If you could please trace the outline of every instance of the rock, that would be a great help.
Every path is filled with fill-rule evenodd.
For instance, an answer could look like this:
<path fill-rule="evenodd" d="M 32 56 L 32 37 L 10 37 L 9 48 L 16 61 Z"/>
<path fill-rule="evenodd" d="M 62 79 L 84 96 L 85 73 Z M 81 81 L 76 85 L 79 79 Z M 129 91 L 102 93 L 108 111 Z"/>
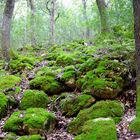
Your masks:
<path fill-rule="evenodd" d="M 87 121 L 83 127 L 82 128 L 82 133 L 74 138 L 76 139 L 74 140 L 117 140 L 116 128 L 115 124 L 113 120 L 109 118 L 100 118 L 96 119 Z"/>
<path fill-rule="evenodd" d="M 39 76 L 35 78 L 36 79 L 31 80 L 29 84 L 30 84 L 30 88 L 33 89 L 38 89 L 42 90 L 47 93 L 50 94 L 57 94 L 61 92 L 64 88 L 64 86 L 59 83 L 55 78 L 56 77 L 50 76 Z"/>
<path fill-rule="evenodd" d="M 19 85 L 21 81 L 21 78 L 13 75 L 7 75 L 5 76 L 0 76 L 0 80 L 1 78 L 0 83 L 0 91 L 2 91 L 6 94 L 12 94 L 19 93 L 20 89 Z"/>
<path fill-rule="evenodd" d="M 19 140 L 44 140 L 44 138 L 39 135 L 29 135 L 27 136 L 22 136 L 17 139 Z"/>
<path fill-rule="evenodd" d="M 46 108 L 49 102 L 49 98 L 48 97 L 43 91 L 33 90 L 26 90 L 24 93 L 23 97 L 20 103 L 20 109 L 23 109 L 24 110 L 28 108 L 35 108 L 33 107 L 40 108 Z"/>
<path fill-rule="evenodd" d="M 4 126 L 4 131 L 11 132 L 21 135 L 26 134 L 41 134 L 42 132 L 43 131 L 48 132 L 52 131 L 55 127 L 56 121 L 56 116 L 55 118 L 54 114 L 50 113 L 44 109 L 42 108 L 30 108 L 25 111 L 22 111 L 14 112 L 11 116 L 6 122 Z"/>
<path fill-rule="evenodd" d="M 8 105 L 8 100 L 5 94 L 1 93 L 0 94 L 0 119 L 6 114 Z"/>
<path fill-rule="evenodd" d="M 120 121 L 122 116 L 123 116 L 124 112 L 122 105 L 117 101 L 111 101 L 109 100 L 105 101 L 100 101 L 90 107 L 91 108 L 85 109 L 80 111 L 75 119 L 70 123 L 68 127 L 68 131 L 73 134 L 77 134 L 81 133 L 82 127 L 86 121 L 93 119 L 104 117 L 104 118 L 109 117 L 109 118 L 113 118 L 113 121 L 114 119 L 115 123 L 118 123 Z"/>
<path fill-rule="evenodd" d="M 95 101 L 95 99 L 90 95 L 80 95 L 72 94 L 68 93 L 70 94 L 66 94 L 66 97 L 60 101 L 60 107 L 62 111 L 63 114 L 70 117 L 70 116 L 74 116 L 77 115 L 80 110 L 88 107 L 92 105 Z"/>
<path fill-rule="evenodd" d="M 66 84 L 66 86 L 70 87 L 71 89 L 75 89 L 76 87 L 76 78 L 75 80 L 76 76 L 76 72 L 75 69 L 73 65 L 69 66 L 67 66 L 64 68 L 64 72 L 61 77 L 60 80 Z"/>

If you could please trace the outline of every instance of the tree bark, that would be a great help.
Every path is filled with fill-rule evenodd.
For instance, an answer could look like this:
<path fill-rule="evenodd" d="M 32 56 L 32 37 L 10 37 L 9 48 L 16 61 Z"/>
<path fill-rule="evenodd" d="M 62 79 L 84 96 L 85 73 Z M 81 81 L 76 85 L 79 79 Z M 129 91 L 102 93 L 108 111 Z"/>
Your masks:
<path fill-rule="evenodd" d="M 51 43 L 54 43 L 55 41 L 55 16 L 56 4 L 56 0 L 52 0 L 51 3 L 50 16 L 50 25 L 51 39 Z"/>
<path fill-rule="evenodd" d="M 83 17 L 86 23 L 86 32 L 85 37 L 88 39 L 90 36 L 90 31 L 88 22 L 87 11 L 87 5 L 86 0 L 82 0 L 83 6 Z"/>
<path fill-rule="evenodd" d="M 103 33 L 109 31 L 108 25 L 107 22 L 107 13 L 106 9 L 105 0 L 96 0 L 96 1 L 100 15 L 101 23 L 101 32 Z"/>
<path fill-rule="evenodd" d="M 15 3 L 15 0 L 7 0 L 6 3 L 4 12 L 3 16 L 2 27 L 2 50 L 3 56 L 6 62 L 9 62 L 10 60 L 10 52 L 9 54 L 10 46 L 10 32 L 11 22 L 13 14 L 14 7 Z"/>
<path fill-rule="evenodd" d="M 139 114 L 140 116 L 140 15 L 139 17 L 140 13 L 140 0 L 133 0 L 134 14 L 134 30 L 135 42 L 136 58 L 136 83 L 137 91 L 136 89 L 137 95 L 137 103 L 136 107 L 137 115 Z"/>
<path fill-rule="evenodd" d="M 36 40 L 35 29 L 35 11 L 34 0 L 29 0 L 29 3 L 31 11 L 30 25 L 31 29 L 31 44 L 34 48 L 36 44 Z"/>

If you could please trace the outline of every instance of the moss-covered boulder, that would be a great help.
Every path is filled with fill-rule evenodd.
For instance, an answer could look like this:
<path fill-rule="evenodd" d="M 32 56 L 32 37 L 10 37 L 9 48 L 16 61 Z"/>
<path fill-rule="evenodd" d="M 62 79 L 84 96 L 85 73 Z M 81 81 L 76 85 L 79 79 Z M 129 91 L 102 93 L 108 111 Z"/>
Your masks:
<path fill-rule="evenodd" d="M 22 137 L 15 135 L 17 134 L 11 133 L 9 133 L 9 135 L 8 133 L 4 139 L 5 140 L 44 140 L 43 136 L 42 138 L 41 135 L 30 135 L 20 136 Z"/>
<path fill-rule="evenodd" d="M 21 71 L 25 69 L 30 69 L 28 70 L 32 69 L 34 64 L 34 63 L 38 60 L 33 57 L 18 56 L 18 58 L 11 60 L 9 66 L 12 71 L 17 71 L 17 72 Z"/>
<path fill-rule="evenodd" d="M 11 116 L 6 122 L 4 126 L 4 131 L 11 132 L 13 132 L 20 135 L 27 134 L 41 134 L 42 132 L 42 130 L 48 132 L 54 129 L 56 121 L 56 116 L 55 118 L 54 114 L 50 113 L 44 109 L 40 108 L 30 108 L 25 111 L 22 111 L 14 112 Z"/>
<path fill-rule="evenodd" d="M 27 136 L 22 136 L 19 138 L 17 139 L 20 140 L 44 140 L 44 138 L 39 135 L 31 135 Z"/>
<path fill-rule="evenodd" d="M 76 87 L 76 73 L 75 69 L 73 65 L 69 66 L 66 66 L 64 69 L 64 71 L 61 77 L 61 81 L 65 83 L 65 85 L 73 89 Z"/>
<path fill-rule="evenodd" d="M 79 135 L 75 137 L 75 140 L 117 140 L 116 128 L 115 124 L 113 120 L 109 118 L 100 118 L 98 119 L 90 120 L 86 122 L 84 126 L 82 128 L 82 134 Z"/>
<path fill-rule="evenodd" d="M 79 77 L 77 81 L 76 82 L 77 87 L 81 89 L 84 93 L 93 95 L 95 97 L 103 99 L 112 99 L 116 98 L 118 94 L 119 94 L 121 90 L 122 92 L 122 87 L 119 83 L 122 78 L 120 76 L 118 79 L 120 78 L 119 82 L 116 81 L 109 78 L 104 77 L 106 76 L 101 77 L 97 77 L 99 76 L 95 74 L 94 71 L 90 71 L 86 73 L 86 75 Z M 103 73 L 102 73 L 103 75 L 105 74 Z"/>
<path fill-rule="evenodd" d="M 5 115 L 7 111 L 8 101 L 8 100 L 5 94 L 1 93 L 0 94 L 0 119 Z"/>
<path fill-rule="evenodd" d="M 117 124 L 120 121 L 122 116 L 123 116 L 124 112 L 124 110 L 121 104 L 117 101 L 111 101 L 107 100 L 109 101 L 100 101 L 95 104 L 89 108 L 87 109 L 81 110 L 78 114 L 76 118 L 70 123 L 68 127 L 68 131 L 73 134 L 76 134 L 81 133 L 82 127 L 86 121 L 93 119 L 104 117 L 105 118 L 109 118 L 107 117 L 113 118 L 113 119 Z"/>
<path fill-rule="evenodd" d="M 31 80 L 29 84 L 30 84 L 30 88 L 33 89 L 38 89 L 42 90 L 47 93 L 50 94 L 56 94 L 61 92 L 64 88 L 64 86 L 59 83 L 55 78 L 54 76 L 39 76 L 35 78 L 36 79 Z"/>
<path fill-rule="evenodd" d="M 61 55 L 59 55 L 56 59 L 56 63 L 59 65 L 63 66 L 67 66 L 75 63 L 75 59 L 73 55 L 68 53 L 61 53 Z"/>
<path fill-rule="evenodd" d="M 140 117 L 137 116 L 131 123 L 129 127 L 131 131 L 136 132 L 134 133 L 140 134 Z"/>
<path fill-rule="evenodd" d="M 33 90 L 28 90 L 26 91 L 25 91 L 22 99 L 20 105 L 20 109 L 23 109 L 24 110 L 28 108 L 35 108 L 33 107 L 38 108 L 46 108 L 49 102 L 49 98 L 48 97 L 43 91 Z"/>
<path fill-rule="evenodd" d="M 20 89 L 19 85 L 21 81 L 21 78 L 13 75 L 8 75 L 4 76 L 0 76 L 0 80 L 1 78 L 0 83 L 0 91 L 4 91 L 6 95 L 7 94 L 12 94 L 19 93 Z"/>
<path fill-rule="evenodd" d="M 73 116 L 77 115 L 80 110 L 88 107 L 92 105 L 95 101 L 95 100 L 92 96 L 88 95 L 80 95 L 72 94 L 68 93 L 70 94 L 66 94 L 66 97 L 60 101 L 60 107 L 64 115 L 69 116 Z"/>

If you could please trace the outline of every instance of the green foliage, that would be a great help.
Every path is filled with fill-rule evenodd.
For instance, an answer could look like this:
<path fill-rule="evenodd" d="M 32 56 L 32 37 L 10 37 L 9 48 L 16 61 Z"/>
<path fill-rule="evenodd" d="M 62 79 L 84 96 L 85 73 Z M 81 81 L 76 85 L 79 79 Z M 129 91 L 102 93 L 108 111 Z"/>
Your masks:
<path fill-rule="evenodd" d="M 98 102 L 92 106 L 90 108 L 86 109 L 80 111 L 75 119 L 70 123 L 68 127 L 68 131 L 73 134 L 77 134 L 81 133 L 82 127 L 86 121 L 91 120 L 89 119 L 94 119 L 103 117 L 106 118 L 110 117 L 113 118 L 116 123 L 118 123 L 120 121 L 123 114 L 123 108 L 119 102 L 115 101 L 111 101 L 107 100 L 109 101 L 102 101 Z"/>
<path fill-rule="evenodd" d="M 0 94 L 0 118 L 1 118 L 6 114 L 7 110 L 8 100 L 5 94 L 1 93 Z"/>
<path fill-rule="evenodd" d="M 17 134 L 21 134 L 25 133 L 32 134 L 38 134 L 43 129 L 47 131 L 49 131 L 54 128 L 55 121 L 56 119 L 54 115 L 54 114 L 48 112 L 44 109 L 40 108 L 30 108 L 25 111 L 26 112 L 22 111 L 14 112 L 11 116 L 6 122 L 4 126 L 4 131 L 13 132 Z"/>
<path fill-rule="evenodd" d="M 26 91 L 25 91 L 22 99 L 20 103 L 20 109 L 23 109 L 24 110 L 28 108 L 38 107 L 39 108 L 46 108 L 48 103 L 49 103 L 49 101 L 48 96 L 42 91 L 32 90 L 28 90 Z"/>
<path fill-rule="evenodd" d="M 69 94 L 64 95 L 66 96 L 65 98 L 60 101 L 60 106 L 63 113 L 64 114 L 67 116 L 73 116 L 77 115 L 80 110 L 88 107 L 95 102 L 95 100 L 92 96 L 88 95 L 81 95 Z"/>
<path fill-rule="evenodd" d="M 84 139 L 89 140 L 117 140 L 116 129 L 116 128 L 115 124 L 113 120 L 108 118 L 98 118 L 100 119 L 91 120 L 87 121 L 83 127 L 82 128 L 82 134 L 79 135 L 75 137 L 75 140 L 86 140 Z"/>

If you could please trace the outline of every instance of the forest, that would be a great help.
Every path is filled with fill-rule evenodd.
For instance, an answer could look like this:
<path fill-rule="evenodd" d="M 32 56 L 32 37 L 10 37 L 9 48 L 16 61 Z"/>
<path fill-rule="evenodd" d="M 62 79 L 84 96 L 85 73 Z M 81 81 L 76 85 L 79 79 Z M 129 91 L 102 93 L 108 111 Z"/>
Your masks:
<path fill-rule="evenodd" d="M 140 0 L 0 0 L 0 140 L 140 140 Z"/>

